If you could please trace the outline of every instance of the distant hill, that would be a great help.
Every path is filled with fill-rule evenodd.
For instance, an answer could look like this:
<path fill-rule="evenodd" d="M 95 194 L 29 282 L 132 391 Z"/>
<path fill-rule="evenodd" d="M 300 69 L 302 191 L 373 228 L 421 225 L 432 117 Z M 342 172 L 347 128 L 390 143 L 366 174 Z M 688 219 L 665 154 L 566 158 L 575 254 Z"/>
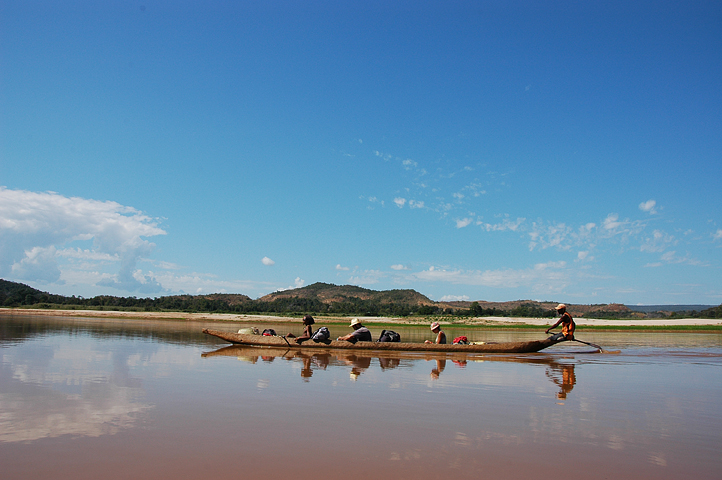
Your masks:
<path fill-rule="evenodd" d="M 24 284 L 0 279 L 0 305 L 8 305 L 18 303 L 31 304 L 43 302 L 62 303 L 67 299 L 67 297 L 47 293 L 36 289 Z"/>
<path fill-rule="evenodd" d="M 420 306 L 433 305 L 437 303 L 412 289 L 398 290 L 376 291 L 356 286 L 348 285 L 339 286 L 332 284 L 318 282 L 308 286 L 295 289 L 280 291 L 269 294 L 260 298 L 259 301 L 272 302 L 281 299 L 300 298 L 319 301 L 325 304 L 348 301 L 354 299 L 376 302 L 383 304 L 398 304 L 408 306 Z"/>
<path fill-rule="evenodd" d="M 528 300 L 515 300 L 517 301 L 498 302 L 478 301 L 474 302 L 470 301 L 440 302 L 440 304 L 447 305 L 452 308 L 470 308 L 473 303 L 477 303 L 483 310 L 495 309 L 503 311 L 511 311 L 524 307 L 528 307 L 537 308 L 545 311 L 554 310 L 559 302 Z M 567 308 L 572 316 L 587 316 L 600 312 L 620 314 L 624 314 L 632 311 L 623 304 L 594 304 L 590 305 L 578 304 L 571 304 L 567 303 Z"/>
<path fill-rule="evenodd" d="M 627 307 L 632 311 L 645 313 L 662 312 L 689 312 L 696 311 L 700 312 L 709 309 L 715 308 L 717 305 L 628 305 Z"/>
<path fill-rule="evenodd" d="M 128 309 L 150 311 L 218 312 L 291 314 L 314 313 L 373 316 L 444 315 L 477 316 L 552 317 L 556 315 L 554 308 L 558 302 L 526 300 L 502 302 L 471 301 L 437 302 L 412 289 L 377 291 L 356 286 L 318 283 L 295 289 L 274 292 L 255 300 L 243 294 L 176 295 L 152 298 L 119 297 L 102 295 L 91 298 L 69 297 L 47 293 L 23 284 L 0 279 L 0 306 L 12 307 L 31 306 L 38 308 L 89 308 L 111 310 Z M 619 304 L 603 304 L 587 305 L 567 304 L 569 313 L 575 317 L 624 318 L 662 317 L 680 315 L 690 315 L 708 318 L 722 318 L 722 306 L 692 305 L 664 305 L 630 306 Z"/>

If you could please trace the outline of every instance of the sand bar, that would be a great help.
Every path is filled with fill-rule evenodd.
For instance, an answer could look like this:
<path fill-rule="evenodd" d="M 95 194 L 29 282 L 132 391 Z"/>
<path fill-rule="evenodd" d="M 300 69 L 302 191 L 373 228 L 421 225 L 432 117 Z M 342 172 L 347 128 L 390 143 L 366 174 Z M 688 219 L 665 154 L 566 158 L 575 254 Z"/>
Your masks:
<path fill-rule="evenodd" d="M 63 310 L 39 309 L 0 308 L 0 315 L 38 315 L 49 316 L 144 319 L 155 320 L 216 321 L 272 323 L 301 321 L 302 315 L 295 317 L 264 315 L 201 313 L 173 312 L 151 312 L 92 310 Z M 600 319 L 576 317 L 575 322 L 580 326 L 605 326 L 609 327 L 622 326 L 648 327 L 701 326 L 722 325 L 722 319 L 686 318 L 642 319 Z M 503 326 L 507 325 L 552 325 L 556 320 L 547 318 L 478 317 L 463 318 L 455 317 L 453 324 L 470 325 Z M 405 318 L 401 317 L 356 317 L 369 324 L 378 323 L 411 325 L 428 323 L 427 319 L 420 317 Z M 323 321 L 330 323 L 344 323 L 350 320 L 351 316 L 342 316 L 332 317 L 322 316 Z M 433 317 L 444 325 L 444 318 Z"/>

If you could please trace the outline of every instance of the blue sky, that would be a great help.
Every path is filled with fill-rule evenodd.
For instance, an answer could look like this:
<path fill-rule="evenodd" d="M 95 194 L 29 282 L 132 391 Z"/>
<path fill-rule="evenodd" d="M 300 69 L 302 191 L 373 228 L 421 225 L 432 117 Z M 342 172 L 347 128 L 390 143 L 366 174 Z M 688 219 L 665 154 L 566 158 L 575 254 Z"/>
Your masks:
<path fill-rule="evenodd" d="M 473 2 L 289 1 L 279 2 L 155 1 L 53 2 L 1 0 L 0 11 L 0 277 L 60 294 L 141 296 L 227 292 L 259 297 L 273 291 L 322 282 L 357 285 L 377 290 L 412 288 L 436 300 L 547 300 L 573 303 L 714 304 L 722 303 L 722 2 Z"/>

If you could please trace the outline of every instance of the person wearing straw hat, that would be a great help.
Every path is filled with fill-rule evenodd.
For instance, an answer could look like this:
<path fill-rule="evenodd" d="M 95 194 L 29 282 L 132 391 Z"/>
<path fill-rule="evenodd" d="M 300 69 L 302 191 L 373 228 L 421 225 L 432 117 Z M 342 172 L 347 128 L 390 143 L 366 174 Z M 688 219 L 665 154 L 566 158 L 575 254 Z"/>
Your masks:
<path fill-rule="evenodd" d="M 434 342 L 427 340 L 426 339 L 425 343 L 430 344 L 434 343 L 439 344 L 446 344 L 446 337 L 445 333 L 441 330 L 439 322 L 433 322 L 430 326 L 431 331 L 436 334 L 436 338 Z"/>
<path fill-rule="evenodd" d="M 340 341 L 348 341 L 352 343 L 356 343 L 358 341 L 364 341 L 373 342 L 372 337 L 370 332 L 367 328 L 363 326 L 357 318 L 353 318 L 349 326 L 355 330 L 347 335 L 336 338 Z"/>
<path fill-rule="evenodd" d="M 552 338 L 557 341 L 570 340 L 574 340 L 575 323 L 572 317 L 566 310 L 567 306 L 564 304 L 560 304 L 555 308 L 557 313 L 561 315 L 560 319 L 552 326 L 547 329 L 545 333 L 549 334 L 551 330 L 560 325 L 562 325 L 562 331 L 554 335 Z"/>

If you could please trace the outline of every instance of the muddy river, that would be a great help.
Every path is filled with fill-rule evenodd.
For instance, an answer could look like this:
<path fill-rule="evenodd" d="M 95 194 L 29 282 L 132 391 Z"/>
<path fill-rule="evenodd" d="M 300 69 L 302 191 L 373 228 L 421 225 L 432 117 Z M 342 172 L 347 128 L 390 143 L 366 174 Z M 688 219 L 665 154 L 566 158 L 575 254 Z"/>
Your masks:
<path fill-rule="evenodd" d="M 333 351 L 300 352 L 229 346 L 200 332 L 203 327 L 233 330 L 247 325 L 182 322 L 21 316 L 4 316 L 0 318 L 0 473 L 3 480 L 59 478 L 88 479 L 167 478 L 336 479 L 558 478 L 719 479 L 722 472 L 722 333 L 595 333 L 577 329 L 578 337 L 619 353 L 600 354 L 581 344 L 562 343 L 538 354 L 504 355 L 359 354 Z M 451 330 L 446 335 L 467 334 L 472 340 L 511 341 L 543 338 L 543 330 L 515 332 Z M 399 327 L 404 340 L 422 341 L 432 335 L 425 327 Z M 300 325 L 271 325 L 281 333 L 300 332 Z M 334 326 L 332 335 L 349 333 L 343 326 Z M 370 326 L 375 338 L 381 331 Z"/>

